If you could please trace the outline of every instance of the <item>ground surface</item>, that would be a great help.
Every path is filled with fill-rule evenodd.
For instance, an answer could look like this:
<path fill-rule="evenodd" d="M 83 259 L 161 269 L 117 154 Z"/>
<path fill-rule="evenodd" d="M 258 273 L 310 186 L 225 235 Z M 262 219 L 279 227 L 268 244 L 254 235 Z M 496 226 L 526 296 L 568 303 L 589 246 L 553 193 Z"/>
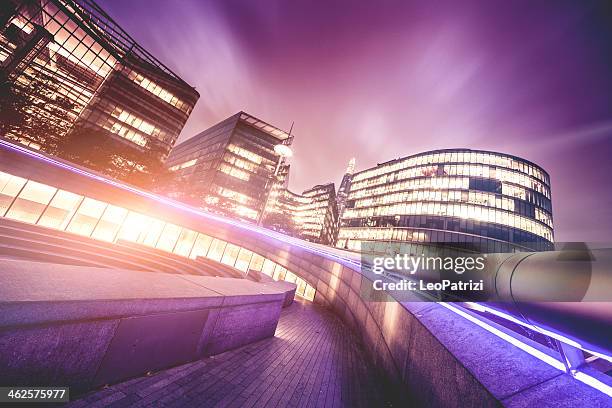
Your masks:
<path fill-rule="evenodd" d="M 379 407 L 387 405 L 382 387 L 370 367 L 352 332 L 334 315 L 322 308 L 307 302 L 297 302 L 284 310 L 274 337 L 238 349 L 156 373 L 149 377 L 138 378 L 87 394 L 67 406 L 74 407 L 299 407 L 349 407 L 372 406 Z"/>

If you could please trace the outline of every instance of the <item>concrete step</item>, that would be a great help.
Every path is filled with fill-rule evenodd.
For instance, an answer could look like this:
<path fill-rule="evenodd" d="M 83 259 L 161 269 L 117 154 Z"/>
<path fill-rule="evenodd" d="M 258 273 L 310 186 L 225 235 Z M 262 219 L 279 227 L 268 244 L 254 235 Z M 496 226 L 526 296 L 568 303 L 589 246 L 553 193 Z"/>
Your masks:
<path fill-rule="evenodd" d="M 57 259 L 64 258 L 63 264 L 67 264 L 71 260 L 76 258 L 80 262 L 95 263 L 99 266 L 146 271 L 169 272 L 162 270 L 158 270 L 144 264 L 130 261 L 124 256 L 117 256 L 117 254 L 110 254 L 100 249 L 85 250 L 72 245 L 59 245 L 56 243 L 10 235 L 0 232 L 0 242 L 2 246 L 8 247 L 21 250 L 22 257 L 29 253 L 31 259 L 40 259 L 40 253 L 47 254 L 53 254 Z"/>
<path fill-rule="evenodd" d="M 197 257 L 195 261 L 201 265 L 205 268 L 215 268 L 218 274 L 217 276 L 225 277 L 238 278 L 246 278 L 245 273 L 239 270 L 228 265 L 223 264 L 203 257 Z"/>
<path fill-rule="evenodd" d="M 90 253 L 103 253 L 118 259 L 128 259 L 137 265 L 129 269 L 147 269 L 173 273 L 179 273 L 202 274 L 202 270 L 195 262 L 173 256 L 162 251 L 154 254 L 141 250 L 142 246 L 134 248 L 129 248 L 115 244 L 100 241 L 78 235 L 8 220 L 2 219 L 0 223 L 0 233 L 12 238 L 13 236 L 38 242 L 43 242 L 60 246 L 66 248 L 78 249 Z"/>

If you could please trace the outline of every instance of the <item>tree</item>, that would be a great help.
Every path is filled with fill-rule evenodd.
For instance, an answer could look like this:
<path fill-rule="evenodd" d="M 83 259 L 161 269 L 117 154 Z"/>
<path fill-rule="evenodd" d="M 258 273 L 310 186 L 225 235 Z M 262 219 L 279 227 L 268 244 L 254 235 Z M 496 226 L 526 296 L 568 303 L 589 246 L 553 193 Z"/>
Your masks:
<path fill-rule="evenodd" d="M 281 211 L 268 211 L 265 215 L 264 219 L 262 224 L 267 227 L 279 232 L 289 235 L 294 236 L 298 236 L 299 232 L 295 223 L 295 222 L 291 216 Z"/>
<path fill-rule="evenodd" d="M 57 85 L 52 78 L 35 78 L 25 75 L 25 79 L 30 81 L 26 89 L 18 87 L 4 76 L 0 77 L 0 136 L 12 138 L 22 137 L 39 144 L 43 150 L 50 151 L 54 150 L 57 141 L 63 137 L 72 120 L 69 112 L 74 109 L 74 104 L 66 97 L 58 93 L 56 89 Z"/>
<path fill-rule="evenodd" d="M 159 192 L 172 191 L 172 185 L 177 182 L 175 175 L 164 166 L 162 159 L 167 150 L 158 140 L 150 139 L 144 149 L 130 143 L 116 140 L 107 132 L 102 130 L 83 127 L 76 127 L 58 142 L 54 154 L 69 161 L 79 164 L 112 177 L 146 189 L 151 189 Z"/>

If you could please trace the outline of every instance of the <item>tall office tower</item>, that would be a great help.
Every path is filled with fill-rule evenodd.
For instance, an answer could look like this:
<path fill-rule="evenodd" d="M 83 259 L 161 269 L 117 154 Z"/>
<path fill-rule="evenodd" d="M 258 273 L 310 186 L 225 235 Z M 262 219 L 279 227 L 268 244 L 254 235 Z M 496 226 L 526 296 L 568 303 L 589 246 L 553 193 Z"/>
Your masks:
<path fill-rule="evenodd" d="M 351 158 L 349 162 L 345 173 L 340 184 L 337 194 L 337 205 L 339 218 L 341 218 L 345 207 L 347 198 L 350 191 L 351 186 L 351 182 L 353 175 L 355 167 L 355 158 Z"/>
<path fill-rule="evenodd" d="M 354 174 L 339 232 L 337 247 L 359 250 L 364 242 L 383 241 L 406 243 L 416 248 L 425 244 L 439 243 L 482 252 L 506 252 L 526 250 L 547 250 L 553 247 L 553 223 L 549 175 L 540 167 L 526 160 L 506 154 L 466 149 L 450 149 L 427 152 L 390 161 Z"/>
<path fill-rule="evenodd" d="M 139 45 L 92 0 L 5 0 L 0 10 L 0 84 L 2 88 L 0 136 L 18 141 L 33 148 L 57 154 L 66 149 L 66 140 L 69 147 L 77 145 L 70 136 L 89 148 L 99 147 L 88 143 L 96 143 L 111 151 L 131 152 L 131 156 L 119 156 L 116 160 L 131 160 L 153 152 L 160 161 L 166 158 L 200 95 L 193 88 Z M 137 169 L 138 163 L 128 163 Z"/>
<path fill-rule="evenodd" d="M 270 200 L 273 204 L 269 206 L 263 224 L 272 229 L 313 242 L 329 245 L 334 245 L 337 237 L 338 219 L 337 203 L 334 183 L 321 184 L 304 191 L 300 194 L 294 193 L 285 188 L 277 189 Z"/>
<path fill-rule="evenodd" d="M 283 159 L 275 150 L 275 146 L 282 144 L 289 145 L 293 139 L 288 133 L 243 112 L 239 112 L 182 143 L 178 144 L 171 152 L 167 162 L 168 168 L 176 174 L 177 188 L 170 195 L 207 210 L 254 222 L 259 219 L 268 200 L 268 195 L 275 185 L 282 185 L 290 167 L 281 164 Z"/>

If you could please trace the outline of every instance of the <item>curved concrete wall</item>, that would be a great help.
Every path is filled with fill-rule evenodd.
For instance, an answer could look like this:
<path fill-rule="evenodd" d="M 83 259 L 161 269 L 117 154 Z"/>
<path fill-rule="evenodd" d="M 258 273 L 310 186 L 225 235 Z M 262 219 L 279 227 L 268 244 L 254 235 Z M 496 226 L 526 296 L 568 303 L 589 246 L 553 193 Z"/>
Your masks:
<path fill-rule="evenodd" d="M 528 405 L 537 400 L 555 401 L 563 395 L 565 404 L 573 398 L 589 398 L 595 402 L 607 397 L 507 342 L 474 322 L 462 318 L 449 308 L 435 303 L 418 302 L 402 303 L 381 292 L 378 299 L 365 298 L 361 292 L 362 285 L 371 286 L 356 265 L 334 257 L 336 250 L 328 249 L 319 252 L 320 247 L 259 229 L 201 214 L 187 208 L 132 191 L 57 165 L 31 159 L 26 160 L 23 155 L 0 149 L 0 169 L 10 168 L 11 173 L 110 202 L 123 207 L 153 215 L 166 221 L 182 225 L 248 249 L 276 262 L 304 279 L 317 290 L 315 302 L 330 308 L 358 333 L 380 372 L 389 378 L 392 389 L 405 391 L 404 398 L 423 405 L 451 407 L 511 405 Z M 540 348 L 541 353 L 551 353 L 549 349 Z M 530 347 L 540 347 L 534 343 Z"/>

